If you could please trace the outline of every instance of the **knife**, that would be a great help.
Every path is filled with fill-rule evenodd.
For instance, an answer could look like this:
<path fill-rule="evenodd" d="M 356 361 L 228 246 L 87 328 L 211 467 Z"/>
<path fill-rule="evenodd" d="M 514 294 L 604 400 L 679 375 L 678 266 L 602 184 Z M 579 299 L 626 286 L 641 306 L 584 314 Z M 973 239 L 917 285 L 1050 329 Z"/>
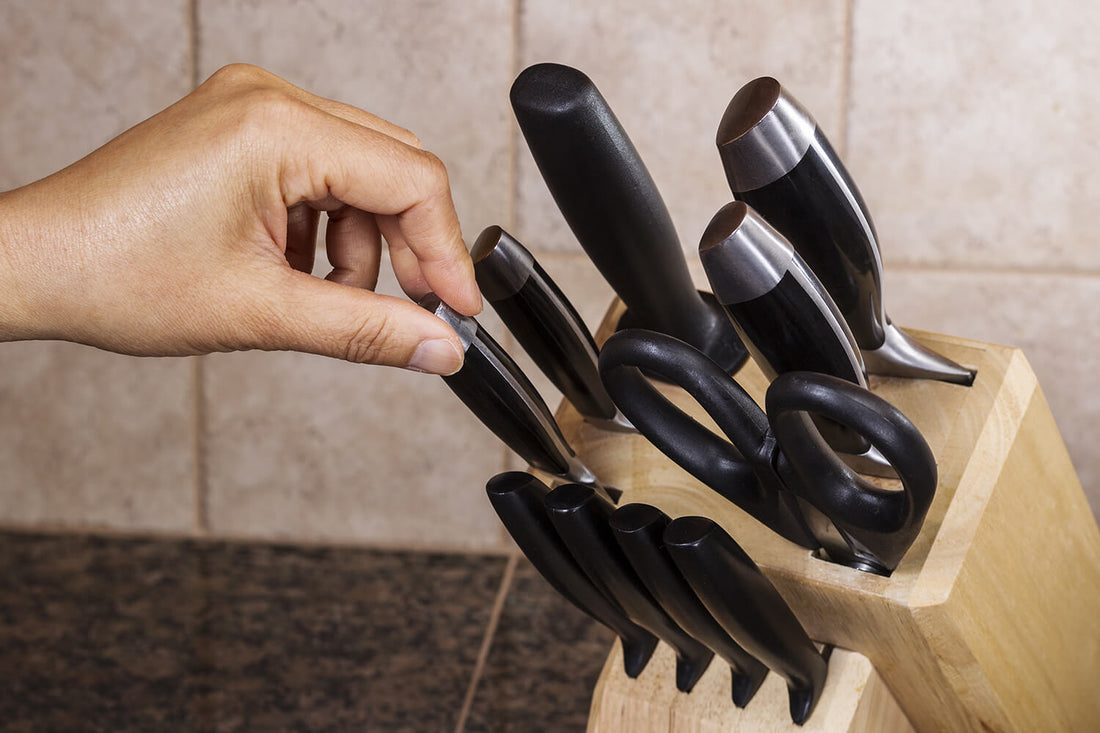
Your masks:
<path fill-rule="evenodd" d="M 752 560 L 730 536 L 712 520 L 701 517 L 682 517 L 672 521 L 664 531 L 663 541 L 677 567 L 711 614 L 733 639 L 787 681 L 790 713 L 793 722 L 800 725 L 806 721 L 820 697 L 827 675 L 827 654 L 820 653 L 786 602 Z"/>
<path fill-rule="evenodd" d="M 870 373 L 892 376 L 933 379 L 967 385 L 972 383 L 976 373 L 926 348 L 894 326 L 884 311 L 882 288 L 882 266 L 877 236 L 869 212 L 855 183 L 811 114 L 772 77 L 761 77 L 746 84 L 731 100 L 719 124 L 716 141 L 729 185 L 736 198 L 746 202 L 783 233 L 824 284 L 850 326 Z"/>
<path fill-rule="evenodd" d="M 474 318 L 462 315 L 445 304 L 434 294 L 428 294 L 419 301 L 420 305 L 433 313 L 456 331 L 464 348 L 464 364 L 457 373 L 442 378 L 448 386 L 481 422 L 530 465 L 560 479 L 590 486 L 605 499 L 615 502 L 622 493 L 619 489 L 602 484 L 587 466 L 580 461 L 562 434 L 549 409 L 527 377 L 513 360 Z"/>
<path fill-rule="evenodd" d="M 676 336 L 706 353 L 729 373 L 735 372 L 748 356 L 717 303 L 694 288 L 671 217 L 644 163 L 602 95 L 586 75 L 568 66 L 546 63 L 528 67 L 516 79 L 509 94 L 514 113 L 543 179 L 580 244 L 628 309 L 620 325 L 642 327 Z"/>
<path fill-rule="evenodd" d="M 724 205 L 712 218 L 700 240 L 699 255 L 715 296 L 725 309 L 745 346 L 769 379 L 790 371 L 809 371 L 834 376 L 867 388 L 862 358 L 845 320 L 820 281 L 784 237 L 741 200 Z M 861 436 L 839 424 L 819 418 L 815 422 L 832 448 L 847 455 L 849 464 L 864 473 L 892 477 L 896 475 L 886 459 Z"/>
<path fill-rule="evenodd" d="M 705 671 L 714 655 L 712 651 L 679 627 L 639 580 L 615 539 L 609 524 L 613 506 L 601 498 L 589 487 L 578 484 L 563 484 L 550 492 L 545 500 L 552 524 L 573 556 L 595 585 L 616 601 L 632 621 L 651 632 L 670 646 L 676 653 L 676 686 L 680 691 L 689 692 Z"/>
<path fill-rule="evenodd" d="M 712 650 L 731 666 L 732 698 L 737 707 L 745 707 L 759 689 L 768 671 L 767 667 L 737 644 L 712 617 L 679 572 L 663 544 L 662 536 L 671 519 L 656 507 L 633 502 L 616 509 L 609 522 L 617 541 L 643 584 L 677 624 Z"/>
<path fill-rule="evenodd" d="M 579 609 L 614 632 L 622 641 L 624 670 L 629 677 L 636 678 L 644 669 L 656 647 L 657 637 L 630 621 L 620 607 L 595 586 L 576 562 L 551 525 L 544 502 L 549 489 L 543 482 L 523 471 L 499 473 L 488 481 L 486 489 L 491 504 L 509 533 L 534 567 L 557 591 Z"/>
<path fill-rule="evenodd" d="M 513 335 L 542 371 L 586 420 L 600 427 L 613 430 L 633 431 L 633 427 L 618 410 L 603 386 L 596 367 L 598 349 L 583 320 L 556 284 L 543 269 L 528 249 L 499 226 L 489 226 L 480 234 L 471 251 L 477 281 L 481 291 Z"/>

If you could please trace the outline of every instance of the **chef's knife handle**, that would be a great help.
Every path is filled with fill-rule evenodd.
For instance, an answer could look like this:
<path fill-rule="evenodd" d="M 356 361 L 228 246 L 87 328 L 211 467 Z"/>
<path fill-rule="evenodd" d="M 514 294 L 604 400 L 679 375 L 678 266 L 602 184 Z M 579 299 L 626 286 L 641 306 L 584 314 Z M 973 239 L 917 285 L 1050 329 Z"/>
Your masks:
<path fill-rule="evenodd" d="M 632 621 L 655 634 L 676 652 L 676 686 L 680 691 L 689 692 L 705 671 L 715 653 L 680 628 L 652 596 L 635 574 L 613 535 L 609 522 L 613 506 L 598 496 L 591 488 L 576 484 L 564 484 L 550 491 L 545 501 L 553 526 L 578 563 L 583 568 L 595 585 L 616 601 Z"/>
<path fill-rule="evenodd" d="M 549 488 L 538 479 L 523 472 L 506 472 L 493 477 L 486 485 L 488 497 L 498 516 L 516 543 L 539 573 L 563 596 L 579 609 L 614 632 L 622 641 L 624 669 L 629 678 L 636 678 L 647 664 L 657 644 L 657 637 L 630 621 L 618 605 L 596 588 L 574 559 L 553 528 L 544 504 Z"/>
<path fill-rule="evenodd" d="M 663 543 L 663 533 L 671 519 L 654 506 L 637 503 L 621 506 L 611 516 L 610 525 L 618 542 L 638 576 L 657 601 L 683 629 L 710 648 L 731 666 L 732 698 L 737 707 L 745 707 L 759 689 L 768 671 L 767 667 L 737 644 L 712 617 L 680 574 Z"/>
<path fill-rule="evenodd" d="M 785 538 L 804 547 L 816 549 L 820 546 L 805 524 L 795 498 L 781 486 L 760 483 L 770 472 L 770 451 L 764 440 L 769 430 L 767 418 L 743 388 L 710 359 L 686 343 L 666 335 L 639 329 L 629 329 L 613 334 L 604 345 L 599 360 L 600 372 L 609 393 L 637 429 L 660 451 L 712 489 Z M 730 440 L 721 438 L 665 398 L 646 378 L 641 370 L 654 374 L 685 389 L 714 419 Z"/>
<path fill-rule="evenodd" d="M 892 404 L 868 391 L 840 379 L 803 372 L 791 372 L 780 376 L 769 386 L 764 402 L 780 452 L 779 473 L 795 474 L 798 487 L 796 493 L 828 517 L 844 541 L 825 545 L 826 553 L 837 562 L 884 575 L 890 575 L 917 536 L 935 494 L 938 479 L 935 457 L 918 428 Z M 828 448 L 811 417 L 820 415 L 844 424 L 869 440 L 888 460 L 903 484 L 902 491 L 880 489 L 853 472 Z"/>
<path fill-rule="evenodd" d="M 515 116 L 545 183 L 584 250 L 628 308 L 626 323 L 674 335 L 704 351 L 731 373 L 742 364 L 747 354 L 717 304 L 701 295 L 694 287 L 672 220 L 654 182 L 627 134 L 592 81 L 579 70 L 557 64 L 543 63 L 526 68 L 515 81 L 509 93 Z"/>
<path fill-rule="evenodd" d="M 596 365 L 598 349 L 583 320 L 558 286 L 543 269 L 529 250 L 499 226 L 489 226 L 481 233 L 471 251 L 478 287 L 509 330 L 542 371 L 581 415 L 598 426 L 621 430 L 633 430 L 621 415 L 600 381 Z"/>
<path fill-rule="evenodd" d="M 787 681 L 791 719 L 797 724 L 805 722 L 819 699 L 827 674 L 827 660 L 817 649 L 784 599 L 751 559 L 729 535 L 713 521 L 702 517 L 683 517 L 672 521 L 664 532 L 663 541 L 677 567 L 711 614 L 740 645 Z"/>
<path fill-rule="evenodd" d="M 622 492 L 617 489 L 603 486 L 589 469 L 578 459 L 562 434 L 549 409 L 527 377 L 510 356 L 472 317 L 464 316 L 451 309 L 433 293 L 421 299 L 420 304 L 450 325 L 458 334 L 464 348 L 464 362 L 459 372 L 442 378 L 450 389 L 491 431 L 530 465 L 551 475 L 592 486 L 606 498 L 614 502 Z"/>
<path fill-rule="evenodd" d="M 761 77 L 746 84 L 731 100 L 718 127 L 716 142 L 733 196 L 754 208 L 787 238 L 825 286 L 845 318 L 862 352 L 869 373 L 915 378 L 928 378 L 966 385 L 972 384 L 975 372 L 925 348 L 892 325 L 884 309 L 881 256 L 877 236 L 869 211 L 856 184 L 812 115 L 772 77 Z"/>

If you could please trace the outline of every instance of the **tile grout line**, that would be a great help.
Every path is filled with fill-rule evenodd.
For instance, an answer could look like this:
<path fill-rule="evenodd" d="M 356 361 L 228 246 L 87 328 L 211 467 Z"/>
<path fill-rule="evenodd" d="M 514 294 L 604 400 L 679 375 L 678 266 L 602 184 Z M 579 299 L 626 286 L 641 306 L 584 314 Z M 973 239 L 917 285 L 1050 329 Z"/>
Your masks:
<path fill-rule="evenodd" d="M 509 230 L 514 231 L 517 225 L 518 209 L 519 161 L 519 130 L 513 114 L 507 114 L 509 131 L 507 148 L 509 175 L 509 186 L 506 218 Z M 520 19 L 522 11 L 522 0 L 512 0 L 512 42 L 510 52 L 510 75 L 509 84 L 518 76 L 520 61 Z"/>
<path fill-rule="evenodd" d="M 191 375 L 192 399 L 192 423 L 193 469 L 195 473 L 194 494 L 194 531 L 196 535 L 205 536 L 210 533 L 208 492 L 208 483 L 206 471 L 206 449 L 205 368 L 205 356 L 193 356 Z"/>
<path fill-rule="evenodd" d="M 188 19 L 190 39 L 190 53 L 191 57 L 190 82 L 192 91 L 200 85 L 200 43 L 199 0 L 189 0 L 188 13 Z"/>
<path fill-rule="evenodd" d="M 854 63 L 854 21 L 856 0 L 847 0 L 845 11 L 845 17 L 843 51 L 843 68 L 840 97 L 841 113 L 841 132 L 840 137 L 841 145 L 840 156 L 847 157 L 850 146 L 850 123 L 851 112 L 850 108 L 852 80 Z"/>
<path fill-rule="evenodd" d="M 472 708 L 477 689 L 484 672 L 494 636 L 502 613 L 505 602 L 510 591 L 519 558 L 518 554 L 512 553 L 508 557 L 500 585 L 488 621 L 473 673 L 455 726 L 455 733 L 463 733 L 468 718 Z"/>

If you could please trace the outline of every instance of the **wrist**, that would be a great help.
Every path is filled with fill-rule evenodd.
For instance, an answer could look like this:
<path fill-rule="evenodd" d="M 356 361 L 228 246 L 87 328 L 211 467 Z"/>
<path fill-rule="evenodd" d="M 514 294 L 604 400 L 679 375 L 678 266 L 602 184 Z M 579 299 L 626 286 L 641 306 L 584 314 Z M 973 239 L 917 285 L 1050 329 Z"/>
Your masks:
<path fill-rule="evenodd" d="M 0 193 L 0 342 L 23 340 L 33 338 L 33 323 L 28 295 L 29 276 L 25 271 L 27 258 L 22 249 L 33 244 L 35 237 L 28 227 L 26 213 L 20 203 L 20 188 L 13 191 Z"/>

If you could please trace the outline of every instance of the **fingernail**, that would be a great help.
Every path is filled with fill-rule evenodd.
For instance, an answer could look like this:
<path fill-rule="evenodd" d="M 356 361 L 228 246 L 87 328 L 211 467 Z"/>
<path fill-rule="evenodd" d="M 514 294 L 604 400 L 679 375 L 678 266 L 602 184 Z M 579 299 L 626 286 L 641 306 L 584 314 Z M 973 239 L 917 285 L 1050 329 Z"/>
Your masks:
<path fill-rule="evenodd" d="M 419 344 L 407 366 L 410 370 L 447 376 L 455 373 L 461 368 L 463 361 L 463 355 L 452 342 L 446 339 L 430 339 Z"/>

